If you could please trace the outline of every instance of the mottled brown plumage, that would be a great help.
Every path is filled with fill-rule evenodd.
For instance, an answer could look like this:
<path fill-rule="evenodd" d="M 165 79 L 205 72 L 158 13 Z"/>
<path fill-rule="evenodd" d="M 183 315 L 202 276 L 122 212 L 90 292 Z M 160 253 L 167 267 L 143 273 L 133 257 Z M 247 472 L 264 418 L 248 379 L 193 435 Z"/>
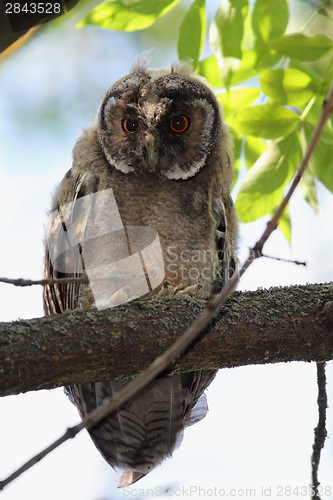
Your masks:
<path fill-rule="evenodd" d="M 171 69 L 149 70 L 143 65 L 135 66 L 131 74 L 119 80 L 107 91 L 100 108 L 97 122 L 85 131 L 74 147 L 72 168 L 65 176 L 53 198 L 50 223 L 46 235 L 46 254 L 45 277 L 58 277 L 88 273 L 88 260 L 97 269 L 95 285 L 74 284 L 44 287 L 44 306 L 46 314 L 59 313 L 80 306 L 112 307 L 143 294 L 136 285 L 142 277 L 130 258 L 134 255 L 144 255 L 145 249 L 154 241 L 160 243 L 150 255 L 151 269 L 145 260 L 145 275 L 149 274 L 149 289 L 145 296 L 206 293 L 219 290 L 226 282 L 235 268 L 237 222 L 230 194 L 232 175 L 231 141 L 214 94 L 204 79 L 192 73 L 187 63 L 177 63 Z M 215 376 L 213 370 L 183 374 L 156 380 L 114 413 L 95 426 L 90 433 L 96 446 L 110 465 L 125 470 L 120 486 L 129 485 L 141 478 L 172 453 L 179 442 L 184 428 L 204 417 L 207 409 L 203 392 Z M 119 390 L 126 382 L 108 381 L 68 387 L 67 390 L 82 417 L 101 403 L 104 398 Z M 91 198 L 87 195 L 107 193 L 111 188 L 117 207 L 114 218 L 118 217 L 125 229 L 119 226 L 116 231 L 97 237 L 106 227 L 110 209 L 104 197 Z M 97 279 L 98 270 L 111 265 L 108 288 Z M 162 265 L 158 258 L 158 247 L 163 254 Z M 126 287 L 120 277 L 127 272 Z M 111 260 L 108 250 L 112 246 L 114 252 Z M 96 299 L 97 290 L 102 298 Z"/>

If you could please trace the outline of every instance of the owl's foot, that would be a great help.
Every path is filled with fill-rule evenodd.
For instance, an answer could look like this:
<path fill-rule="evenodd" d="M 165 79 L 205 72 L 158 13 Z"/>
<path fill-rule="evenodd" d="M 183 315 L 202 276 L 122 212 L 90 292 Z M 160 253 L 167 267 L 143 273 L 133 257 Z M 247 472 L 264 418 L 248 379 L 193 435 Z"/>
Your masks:
<path fill-rule="evenodd" d="M 128 285 L 123 287 L 118 290 L 112 295 L 108 301 L 108 306 L 111 307 L 125 303 L 130 301 L 136 298 L 132 288 Z"/>
<path fill-rule="evenodd" d="M 157 296 L 159 297 L 163 297 L 170 296 L 171 294 L 170 286 L 170 282 L 166 280 L 166 281 L 163 282 L 162 287 Z"/>
<path fill-rule="evenodd" d="M 174 296 L 179 294 L 192 296 L 196 295 L 200 292 L 203 287 L 204 286 L 198 283 L 194 285 L 188 286 L 184 288 L 183 285 L 179 285 L 175 287 L 170 286 L 170 282 L 168 281 L 164 281 L 162 285 L 162 287 L 157 296 L 159 297 Z"/>
<path fill-rule="evenodd" d="M 85 296 L 87 295 L 80 295 L 78 298 L 78 307 L 83 310 L 87 310 L 91 308 L 95 307 L 95 305 L 91 297 Z"/>
<path fill-rule="evenodd" d="M 189 286 L 185 288 L 181 288 L 181 285 L 180 285 L 174 289 L 173 294 L 173 295 L 177 295 L 180 294 L 193 296 L 198 294 L 204 286 L 199 283 L 197 283 L 197 284 Z"/>

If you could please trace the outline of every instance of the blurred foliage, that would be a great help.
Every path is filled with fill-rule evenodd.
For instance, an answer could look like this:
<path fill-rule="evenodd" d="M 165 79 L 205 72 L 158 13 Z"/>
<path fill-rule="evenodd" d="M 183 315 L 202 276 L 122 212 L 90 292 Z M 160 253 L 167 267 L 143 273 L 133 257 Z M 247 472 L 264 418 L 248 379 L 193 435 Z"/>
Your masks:
<path fill-rule="evenodd" d="M 312 2 L 300 2 L 291 9 L 289 0 L 257 0 L 253 3 L 246 0 L 223 0 L 210 26 L 206 28 L 205 0 L 194 0 L 184 14 L 180 26 L 177 46 L 179 59 L 192 59 L 195 71 L 204 76 L 216 90 L 219 101 L 223 104 L 226 121 L 233 129 L 235 149 L 235 183 L 240 171 L 240 158 L 244 158 L 246 173 L 238 193 L 236 205 L 240 219 L 244 222 L 250 222 L 274 212 L 281 200 L 283 192 L 295 173 L 321 113 L 321 106 L 329 88 L 333 75 L 333 39 L 321 32 L 333 33 L 333 2 L 327 0 Z M 177 4 L 176 0 L 123 0 L 111 1 L 107 0 L 93 10 L 78 25 L 92 24 L 119 30 L 143 29 L 170 11 Z M 302 183 L 300 190 L 307 202 L 316 210 L 317 204 L 314 177 L 318 179 L 333 193 L 333 128 L 332 116 L 326 125 Z M 200 59 L 206 31 L 209 31 L 210 43 L 215 54 Z M 290 220 L 287 212 L 280 222 L 280 229 L 290 241 Z M 309 17 L 303 27 L 297 26 L 297 13 L 305 7 Z M 324 64 L 317 64 L 323 58 Z"/>
<path fill-rule="evenodd" d="M 132 1 L 120 0 L 107 1 L 107 0 L 94 8 L 78 25 L 78 27 L 88 24 L 94 24 L 107 29 L 127 31 L 132 31 L 144 29 L 149 27 L 158 19 L 166 14 L 175 7 L 179 0 L 156 0 L 152 3 L 151 0 L 136 0 Z"/>
<path fill-rule="evenodd" d="M 81 29 L 74 29 L 78 22 L 100 3 L 100 0 L 80 0 L 77 6 L 64 15 L 46 24 L 25 44 L 1 62 L 0 85 L 2 98 L 0 105 L 0 133 L 4 127 L 9 136 L 24 138 L 30 149 L 39 150 L 41 144 L 37 145 L 36 141 L 42 142 L 42 147 L 46 148 L 48 141 L 55 142 L 59 146 L 68 150 L 87 123 L 94 121 L 99 105 L 109 86 L 129 70 L 130 62 L 141 52 L 148 48 L 155 47 L 150 56 L 156 65 L 161 60 L 173 60 L 177 58 L 177 49 L 174 44 L 185 10 L 180 2 L 169 14 L 144 30 L 131 32 L 111 31 L 91 25 Z M 12 157 L 13 153 L 9 141 L 2 145 L 0 157 Z M 16 158 L 10 160 L 16 164 L 20 161 L 18 152 Z"/>

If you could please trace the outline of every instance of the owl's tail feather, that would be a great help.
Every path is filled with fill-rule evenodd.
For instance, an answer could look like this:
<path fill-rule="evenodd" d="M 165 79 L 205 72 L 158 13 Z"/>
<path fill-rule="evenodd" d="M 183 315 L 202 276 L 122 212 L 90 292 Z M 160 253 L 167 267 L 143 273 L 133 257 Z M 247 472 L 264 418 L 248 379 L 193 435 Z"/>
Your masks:
<path fill-rule="evenodd" d="M 168 377 L 157 378 L 114 412 L 107 416 L 93 427 L 89 431 L 94 443 L 107 462 L 116 470 L 125 469 L 120 481 L 120 488 L 132 485 L 150 472 L 166 458 L 171 456 L 174 449 L 178 447 L 181 442 L 184 428 L 197 422 L 204 418 L 208 410 L 206 398 L 203 392 L 215 376 L 216 371 L 203 371 L 178 374 Z M 86 384 L 66 387 L 66 391 L 78 409 L 82 417 L 103 403 L 106 398 L 116 393 L 126 385 L 127 381 L 110 380 L 91 384 Z"/>
<path fill-rule="evenodd" d="M 127 471 L 122 474 L 118 487 L 118 488 L 122 488 L 133 485 L 135 483 L 144 477 L 146 474 L 141 473 L 137 471 Z"/>

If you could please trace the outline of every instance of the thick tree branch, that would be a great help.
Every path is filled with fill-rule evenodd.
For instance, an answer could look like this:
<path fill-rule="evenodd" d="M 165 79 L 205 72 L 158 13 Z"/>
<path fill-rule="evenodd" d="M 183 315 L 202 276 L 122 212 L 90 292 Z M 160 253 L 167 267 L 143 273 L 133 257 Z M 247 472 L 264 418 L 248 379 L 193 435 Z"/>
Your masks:
<path fill-rule="evenodd" d="M 8 395 L 35 389 L 50 388 L 69 383 L 81 383 L 123 376 L 128 378 L 141 372 L 159 355 L 168 349 L 171 345 L 206 307 L 206 300 L 181 296 L 171 299 L 145 299 L 102 311 L 95 310 L 83 311 L 78 310 L 50 317 L 0 324 L 0 395 Z M 194 343 L 172 366 L 173 371 L 186 371 L 265 363 L 292 361 L 321 361 L 333 359 L 333 284 L 296 286 L 242 293 L 234 293 L 217 316 Z"/>

